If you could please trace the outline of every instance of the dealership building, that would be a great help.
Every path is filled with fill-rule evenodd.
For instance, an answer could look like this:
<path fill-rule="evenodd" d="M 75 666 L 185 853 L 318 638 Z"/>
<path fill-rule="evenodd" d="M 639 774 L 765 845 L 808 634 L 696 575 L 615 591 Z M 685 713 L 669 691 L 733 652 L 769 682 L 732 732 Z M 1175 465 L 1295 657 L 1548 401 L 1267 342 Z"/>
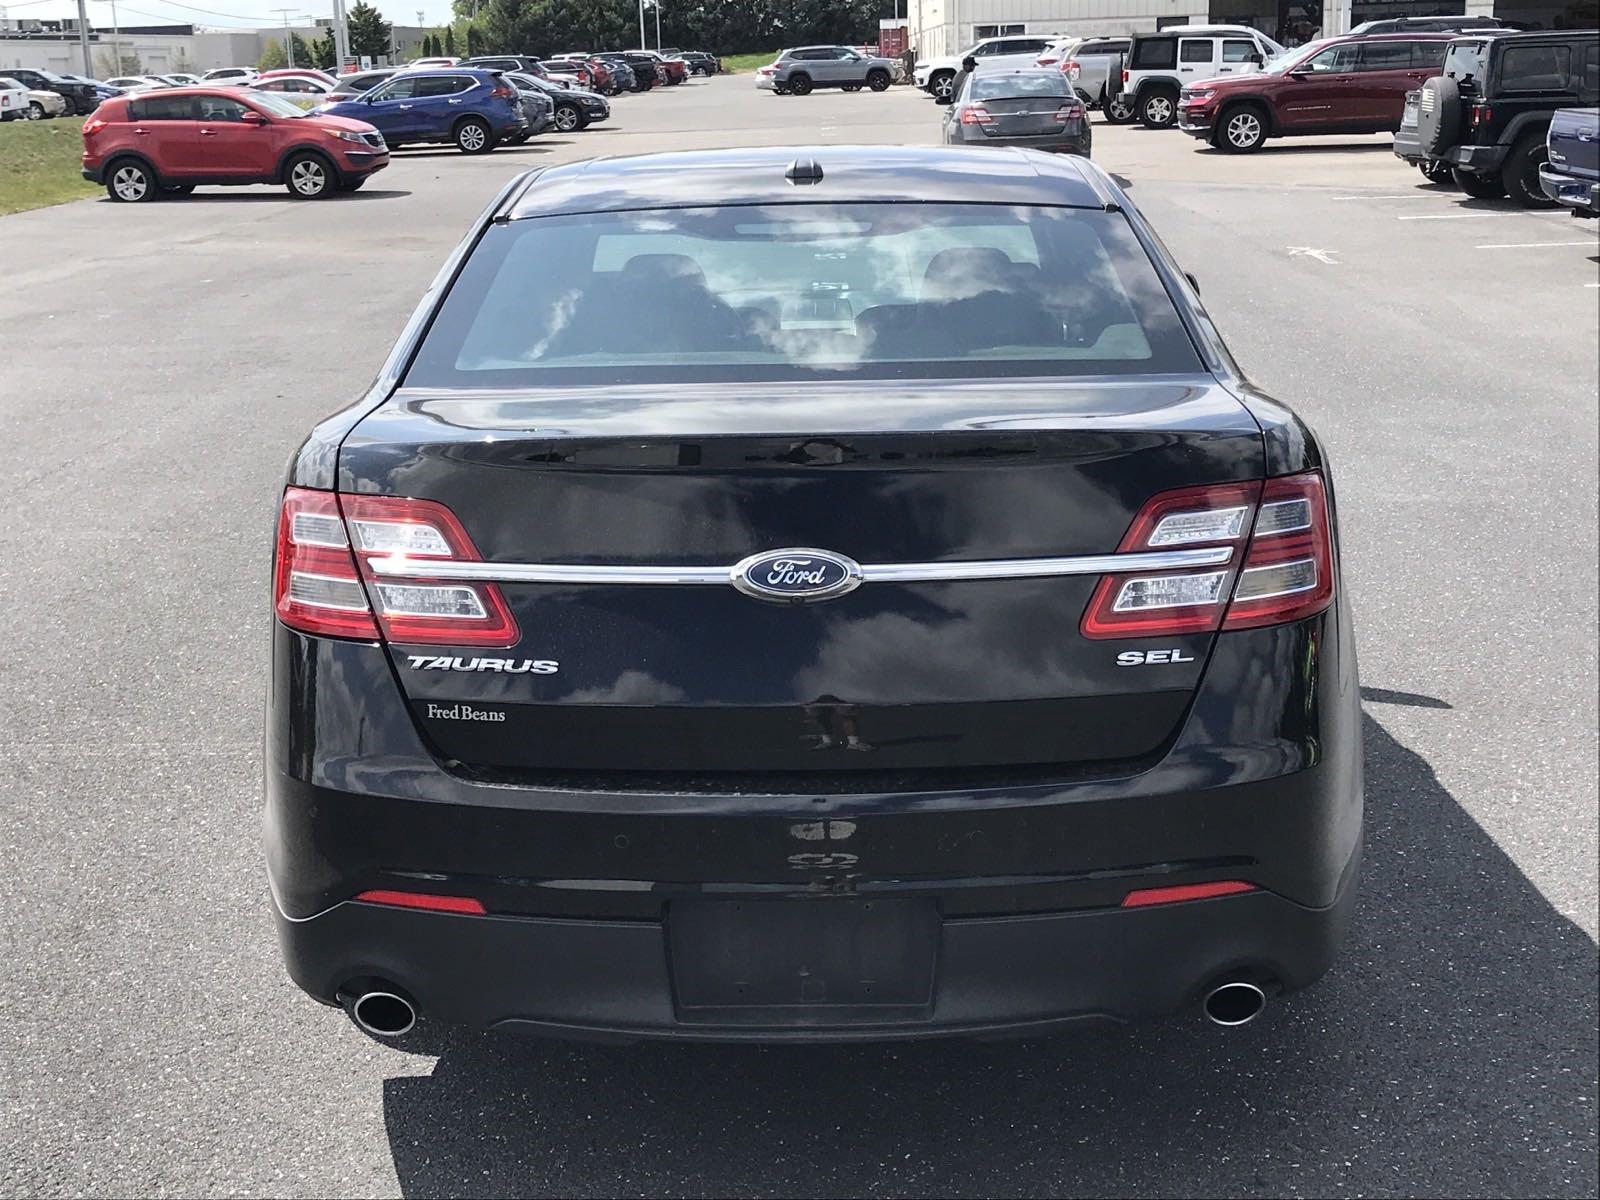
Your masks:
<path fill-rule="evenodd" d="M 911 45 L 922 58 L 956 53 L 983 38 L 1011 34 L 1095 36 L 1145 32 L 1180 23 L 1221 23 L 1251 26 L 1286 44 L 1345 31 L 1368 20 L 1407 16 L 1458 15 L 1494 16 L 1528 28 L 1593 28 L 1600 24 L 1600 0 L 1194 0 L 905 0 Z"/>

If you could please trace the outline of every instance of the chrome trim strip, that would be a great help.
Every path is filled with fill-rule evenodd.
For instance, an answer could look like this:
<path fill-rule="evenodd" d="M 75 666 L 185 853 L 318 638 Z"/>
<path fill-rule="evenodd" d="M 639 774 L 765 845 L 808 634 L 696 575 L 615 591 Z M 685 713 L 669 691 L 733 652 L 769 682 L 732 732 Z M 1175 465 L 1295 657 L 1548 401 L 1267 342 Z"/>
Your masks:
<path fill-rule="evenodd" d="M 1232 560 L 1233 547 L 1222 546 L 1179 550 L 1068 557 L 860 565 L 864 582 L 927 582 L 1110 574 L 1222 565 Z M 732 585 L 734 567 L 629 566 L 438 561 L 391 556 L 369 559 L 370 570 L 381 577 L 406 579 L 463 580 L 512 583 L 631 585 Z"/>

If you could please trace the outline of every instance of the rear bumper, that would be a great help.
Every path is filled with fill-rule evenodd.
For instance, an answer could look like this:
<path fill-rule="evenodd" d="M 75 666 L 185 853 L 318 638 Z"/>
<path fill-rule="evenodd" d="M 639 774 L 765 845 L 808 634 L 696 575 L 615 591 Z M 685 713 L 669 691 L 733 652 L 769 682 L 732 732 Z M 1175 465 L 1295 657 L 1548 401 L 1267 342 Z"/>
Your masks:
<path fill-rule="evenodd" d="M 421 740 L 381 647 L 306 637 L 277 626 L 268 723 L 265 842 L 284 955 L 294 980 L 327 1003 L 353 978 L 378 977 L 408 992 L 425 1016 L 480 1027 L 514 1023 L 572 1035 L 711 1039 L 856 1039 L 1023 1032 L 1086 1019 L 1128 1020 L 1181 1010 L 1221 977 L 1236 974 L 1289 990 L 1309 984 L 1329 966 L 1350 914 L 1362 827 L 1361 731 L 1354 654 L 1344 605 L 1294 625 L 1220 635 L 1188 717 L 1154 764 L 1117 774 L 1066 773 L 1058 782 L 872 795 L 577 791 L 476 781 L 441 766 Z M 937 906 L 940 928 L 934 991 L 925 1011 L 839 1020 L 797 1004 L 763 1020 L 704 1019 L 679 1011 L 668 944 L 675 904 L 708 899 L 913 899 Z M 481 899 L 490 916 L 458 916 L 385 908 L 351 900 L 366 889 L 419 890 Z M 1130 911 L 1117 907 L 1131 889 L 1240 878 L 1259 892 Z"/>
<path fill-rule="evenodd" d="M 1326 972 L 1348 927 L 1356 890 L 1357 862 L 1353 859 L 1335 904 L 1316 910 L 1264 892 L 1153 907 L 947 920 L 941 922 L 933 1002 L 921 1012 L 852 1010 L 847 1021 L 824 1005 L 750 1011 L 720 1009 L 714 1017 L 679 1004 L 665 923 L 419 913 L 351 901 L 299 923 L 277 914 L 278 934 L 290 975 L 304 990 L 329 1003 L 354 978 L 379 979 L 410 997 L 423 1018 L 476 1028 L 515 1028 L 546 1035 L 596 1040 L 851 1041 L 1028 1034 L 1080 1023 L 1121 1022 L 1166 1015 L 1197 1005 L 1207 990 L 1226 979 L 1250 979 L 1270 993 L 1304 988 Z"/>
<path fill-rule="evenodd" d="M 1082 131 L 1033 136 L 999 137 L 985 135 L 980 132 L 975 136 L 966 136 L 966 127 L 960 127 L 951 144 L 976 147 L 983 146 L 1031 149 L 1055 153 L 1063 153 L 1089 157 L 1091 152 L 1092 135 L 1085 121 Z"/>
<path fill-rule="evenodd" d="M 1539 169 L 1541 187 L 1546 195 L 1558 203 L 1573 210 L 1575 214 L 1600 215 L 1600 183 L 1563 173 L 1545 162 Z"/>
<path fill-rule="evenodd" d="M 1422 150 L 1416 128 L 1403 126 L 1394 134 L 1393 151 L 1396 156 L 1413 165 L 1428 161 L 1428 157 Z"/>

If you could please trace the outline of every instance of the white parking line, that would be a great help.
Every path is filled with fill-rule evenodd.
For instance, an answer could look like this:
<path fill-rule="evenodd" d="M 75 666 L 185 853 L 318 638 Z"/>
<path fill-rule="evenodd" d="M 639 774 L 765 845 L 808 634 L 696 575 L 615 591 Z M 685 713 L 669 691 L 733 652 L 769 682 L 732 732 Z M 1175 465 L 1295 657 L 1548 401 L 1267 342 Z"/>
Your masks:
<path fill-rule="evenodd" d="M 1395 219 L 1402 221 L 1427 220 L 1472 219 L 1501 215 L 1497 213 L 1467 213 L 1465 214 L 1436 214 L 1401 216 Z"/>
<path fill-rule="evenodd" d="M 1474 248 L 1481 249 L 1528 248 L 1578 246 L 1600 246 L 1600 242 L 1593 238 L 1583 240 L 1521 243 L 1481 244 Z"/>

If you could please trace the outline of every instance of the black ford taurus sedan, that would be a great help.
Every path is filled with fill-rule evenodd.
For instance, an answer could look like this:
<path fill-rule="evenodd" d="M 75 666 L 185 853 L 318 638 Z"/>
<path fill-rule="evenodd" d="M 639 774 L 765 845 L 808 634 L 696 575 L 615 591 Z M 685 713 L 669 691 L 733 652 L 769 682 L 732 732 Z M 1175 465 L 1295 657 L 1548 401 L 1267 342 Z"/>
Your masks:
<path fill-rule="evenodd" d="M 419 1019 L 609 1039 L 846 1040 L 1018 1032 L 1203 1009 L 1222 1024 L 1250 1021 L 1271 996 L 1310 985 L 1330 966 L 1353 903 L 1363 821 L 1357 674 L 1329 468 L 1309 427 L 1242 377 L 1182 273 L 1122 190 L 1085 159 L 1015 150 L 835 148 L 739 150 L 581 162 L 521 175 L 491 204 L 437 277 L 367 395 L 315 428 L 291 462 L 277 525 L 265 837 L 281 942 L 292 978 L 374 1035 L 401 1036 Z"/>

